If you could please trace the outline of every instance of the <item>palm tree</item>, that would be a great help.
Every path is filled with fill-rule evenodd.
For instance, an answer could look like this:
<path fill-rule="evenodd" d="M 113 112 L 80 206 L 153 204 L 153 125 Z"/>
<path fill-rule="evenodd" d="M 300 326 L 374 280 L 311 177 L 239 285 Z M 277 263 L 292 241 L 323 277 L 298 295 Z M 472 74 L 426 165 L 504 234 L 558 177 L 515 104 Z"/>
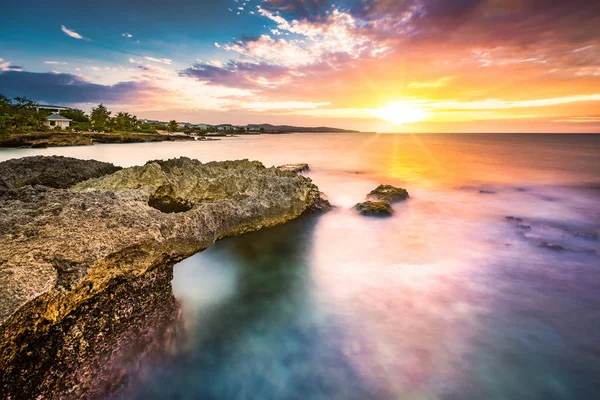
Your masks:
<path fill-rule="evenodd" d="M 177 120 L 172 120 L 168 123 L 167 130 L 172 133 L 177 131 L 178 129 L 178 125 L 176 121 Z"/>

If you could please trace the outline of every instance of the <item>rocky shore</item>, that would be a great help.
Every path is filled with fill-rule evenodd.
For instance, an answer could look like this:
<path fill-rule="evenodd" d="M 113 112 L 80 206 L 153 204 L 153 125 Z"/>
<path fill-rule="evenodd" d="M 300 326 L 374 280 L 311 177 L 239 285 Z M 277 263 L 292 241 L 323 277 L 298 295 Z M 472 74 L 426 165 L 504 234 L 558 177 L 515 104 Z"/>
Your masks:
<path fill-rule="evenodd" d="M 330 206 L 310 179 L 292 172 L 266 167 L 257 162 L 243 161 L 203 163 L 185 158 L 150 162 L 143 166 L 124 169 L 99 162 L 50 157 L 37 157 L 0 163 L 0 241 L 0 370 L 0 398 L 92 398 L 109 396 L 127 383 L 126 363 L 138 362 L 150 354 L 164 351 L 164 342 L 177 328 L 177 305 L 170 291 L 173 264 L 209 247 L 217 240 L 289 221 L 308 211 L 324 210 Z M 9 172 L 19 165 L 19 179 Z"/>
<path fill-rule="evenodd" d="M 196 138 L 185 135 L 176 135 L 133 133 L 72 133 L 50 132 L 39 132 L 41 133 L 19 134 L 14 134 L 4 139 L 0 139 L 0 148 L 41 148 L 67 146 L 77 146 L 107 143 L 133 143 L 154 142 L 177 141 L 192 141 Z"/>

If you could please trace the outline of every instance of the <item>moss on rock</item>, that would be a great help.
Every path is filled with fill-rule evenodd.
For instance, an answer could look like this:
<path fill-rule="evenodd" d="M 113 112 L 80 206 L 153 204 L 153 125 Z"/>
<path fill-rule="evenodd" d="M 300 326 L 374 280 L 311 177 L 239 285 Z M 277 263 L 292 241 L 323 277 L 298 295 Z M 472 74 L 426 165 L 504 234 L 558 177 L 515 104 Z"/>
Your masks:
<path fill-rule="evenodd" d="M 369 193 L 367 197 L 372 200 L 392 202 L 402 201 L 407 199 L 410 197 L 408 193 L 405 189 L 396 187 L 391 185 L 381 185 Z"/>
<path fill-rule="evenodd" d="M 355 206 L 359 213 L 363 215 L 374 216 L 390 216 L 393 214 L 393 210 L 389 202 L 385 201 L 365 201 L 367 202 L 360 203 Z"/>

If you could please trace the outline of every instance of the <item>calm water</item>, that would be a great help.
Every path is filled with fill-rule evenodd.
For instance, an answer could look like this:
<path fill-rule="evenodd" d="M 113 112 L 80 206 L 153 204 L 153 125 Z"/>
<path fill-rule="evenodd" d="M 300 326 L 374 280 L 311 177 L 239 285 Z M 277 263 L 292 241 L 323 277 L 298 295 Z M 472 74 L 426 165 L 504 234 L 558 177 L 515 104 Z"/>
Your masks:
<path fill-rule="evenodd" d="M 187 156 L 205 161 L 246 158 L 260 160 L 268 166 L 294 162 L 307 162 L 312 166 L 309 175 L 337 208 L 322 216 L 307 216 L 286 225 L 226 240 L 176 266 L 173 290 L 181 304 L 184 324 L 173 362 L 148 365 L 143 378 L 123 397 L 145 399 L 513 399 L 518 400 L 591 399 L 600 398 L 600 202 L 600 136 L 526 135 L 427 135 L 300 134 L 294 135 L 241 137 L 212 142 L 117 145 L 54 149 L 0 151 L 0 160 L 35 154 L 56 154 L 109 161 L 126 167 L 153 159 Z M 399 184 L 410 192 L 411 200 L 394 206 L 395 215 L 388 220 L 359 217 L 351 208 L 379 183 Z M 505 220 L 510 215 L 523 220 Z"/>

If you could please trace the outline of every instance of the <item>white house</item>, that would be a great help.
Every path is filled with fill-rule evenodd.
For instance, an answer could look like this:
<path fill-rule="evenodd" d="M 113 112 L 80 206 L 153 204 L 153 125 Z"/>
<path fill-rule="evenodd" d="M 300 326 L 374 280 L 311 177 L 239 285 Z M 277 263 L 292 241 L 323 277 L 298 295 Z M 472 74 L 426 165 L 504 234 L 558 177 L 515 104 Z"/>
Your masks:
<path fill-rule="evenodd" d="M 48 116 L 44 122 L 44 125 L 50 127 L 55 128 L 53 127 L 58 127 L 62 129 L 68 128 L 70 125 L 71 120 L 57 113 L 54 113 L 49 116 Z"/>

